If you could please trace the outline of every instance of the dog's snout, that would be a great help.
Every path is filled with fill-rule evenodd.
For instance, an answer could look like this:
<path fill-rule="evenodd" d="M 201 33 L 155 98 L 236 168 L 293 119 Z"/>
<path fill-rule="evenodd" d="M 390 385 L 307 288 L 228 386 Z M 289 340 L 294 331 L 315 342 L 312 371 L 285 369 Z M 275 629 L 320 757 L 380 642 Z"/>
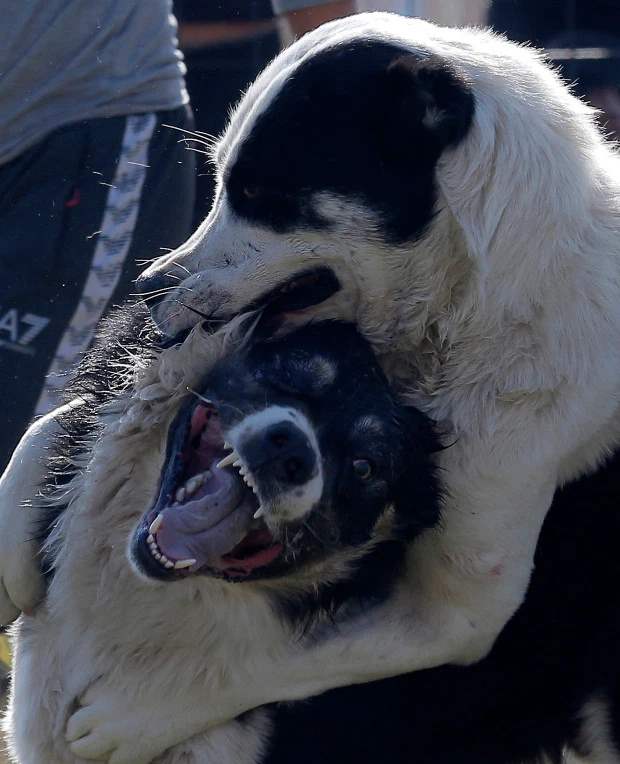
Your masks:
<path fill-rule="evenodd" d="M 178 284 L 178 279 L 173 278 L 167 271 L 156 270 L 149 274 L 150 268 L 145 273 L 139 276 L 135 282 L 137 291 L 146 302 L 151 310 L 164 299 L 167 293 Z"/>
<path fill-rule="evenodd" d="M 300 428 L 290 421 L 283 421 L 270 425 L 254 435 L 250 443 L 246 444 L 244 449 L 248 462 L 267 468 L 275 480 L 284 485 L 302 485 L 309 481 L 316 471 L 317 457 L 307 436 Z"/>

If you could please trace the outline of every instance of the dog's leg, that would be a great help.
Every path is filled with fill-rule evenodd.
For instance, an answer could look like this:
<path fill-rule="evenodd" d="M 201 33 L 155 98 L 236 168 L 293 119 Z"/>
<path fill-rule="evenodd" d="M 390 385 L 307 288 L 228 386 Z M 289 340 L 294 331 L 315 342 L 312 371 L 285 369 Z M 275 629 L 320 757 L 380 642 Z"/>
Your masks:
<path fill-rule="evenodd" d="M 533 553 L 546 508 L 551 502 L 556 479 L 552 470 L 546 479 L 515 470 L 520 479 L 502 473 L 473 483 L 449 484 L 451 496 L 467 496 L 468 507 L 477 506 L 477 512 L 460 512 L 457 504 L 448 508 L 442 530 L 429 532 L 412 547 L 407 578 L 387 603 L 354 620 L 342 622 L 302 643 L 284 630 L 275 644 L 252 643 L 252 634 L 230 635 L 230 639 L 247 641 L 245 662 L 220 672 L 217 685 L 191 679 L 191 671 L 173 688 L 157 685 L 158 671 L 144 676 L 139 700 L 127 697 L 104 683 L 93 685 L 82 700 L 83 705 L 69 721 L 67 732 L 73 752 L 84 759 L 97 759 L 110 752 L 110 764 L 145 764 L 164 750 L 215 724 L 224 722 L 247 710 L 271 702 L 306 698 L 337 686 L 360 683 L 448 662 L 470 663 L 486 654 L 504 624 L 519 605 L 529 582 Z"/>
<path fill-rule="evenodd" d="M 83 402 L 77 401 L 51 412 L 31 425 L 19 443 L 4 473 L 0 478 L 0 625 L 8 625 L 23 611 L 31 611 L 37 604 L 44 594 L 44 584 L 37 561 L 38 546 L 34 538 L 36 531 L 36 496 L 45 474 L 45 463 L 50 445 L 54 437 L 61 432 L 56 418 L 69 407 L 81 406 Z"/>

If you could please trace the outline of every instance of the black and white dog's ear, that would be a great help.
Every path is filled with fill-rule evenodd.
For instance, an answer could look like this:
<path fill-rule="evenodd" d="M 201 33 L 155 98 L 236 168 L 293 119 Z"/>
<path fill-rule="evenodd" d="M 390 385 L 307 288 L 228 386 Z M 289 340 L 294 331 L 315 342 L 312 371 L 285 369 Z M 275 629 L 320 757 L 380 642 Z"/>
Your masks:
<path fill-rule="evenodd" d="M 402 158 L 403 141 L 412 140 L 409 150 L 419 157 L 421 146 L 412 144 L 419 137 L 436 156 L 445 148 L 458 143 L 467 134 L 474 112 L 474 98 L 471 87 L 464 77 L 444 60 L 432 55 L 425 56 L 405 54 L 392 61 L 386 69 L 383 94 L 386 100 L 384 114 L 388 116 L 391 126 L 386 124 L 384 135 L 387 150 L 391 146 Z M 397 134 L 401 140 L 393 142 Z"/>

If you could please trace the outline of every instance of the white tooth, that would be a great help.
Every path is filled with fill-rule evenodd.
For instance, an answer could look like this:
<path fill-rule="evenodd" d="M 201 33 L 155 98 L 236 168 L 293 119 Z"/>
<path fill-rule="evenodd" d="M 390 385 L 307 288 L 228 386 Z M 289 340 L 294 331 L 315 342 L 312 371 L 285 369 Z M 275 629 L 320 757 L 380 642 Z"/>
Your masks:
<path fill-rule="evenodd" d="M 233 446 L 229 443 L 230 442 L 224 441 L 224 448 L 227 450 L 233 450 Z"/>
<path fill-rule="evenodd" d="M 163 514 L 159 513 L 155 519 L 152 522 L 149 528 L 149 534 L 154 536 L 160 528 L 162 524 L 163 520 Z"/>
<path fill-rule="evenodd" d="M 187 493 L 191 495 L 196 492 L 203 482 L 196 476 L 196 477 L 190 479 L 186 484 L 186 489 Z"/>
<path fill-rule="evenodd" d="M 161 556 L 161 562 L 164 563 L 168 562 L 168 558 L 163 554 Z"/>
<path fill-rule="evenodd" d="M 261 505 L 256 511 L 253 516 L 254 519 L 258 519 L 264 515 L 265 513 L 264 509 Z"/>
<path fill-rule="evenodd" d="M 175 497 L 178 503 L 184 502 L 186 491 L 184 487 L 182 487 L 177 490 Z"/>
<path fill-rule="evenodd" d="M 237 467 L 241 467 L 242 465 L 242 461 L 240 457 L 233 462 L 233 466 Z"/>
<path fill-rule="evenodd" d="M 239 456 L 234 449 L 230 454 L 226 455 L 217 465 L 216 464 L 217 468 L 222 469 L 235 463 L 235 461 L 239 459 Z"/>
<path fill-rule="evenodd" d="M 166 563 L 165 561 L 165 566 L 167 569 L 171 569 L 175 566 L 174 565 L 172 562 L 168 561 Z"/>
<path fill-rule="evenodd" d="M 190 567 L 196 564 L 196 559 L 188 558 L 189 559 L 179 560 L 174 564 L 174 568 L 178 570 Z"/>
<path fill-rule="evenodd" d="M 161 561 L 162 557 L 162 555 L 158 553 L 157 553 L 153 556 L 159 561 Z"/>
<path fill-rule="evenodd" d="M 154 538 L 152 534 L 149 534 L 147 538 L 147 543 L 152 544 L 154 543 Z"/>

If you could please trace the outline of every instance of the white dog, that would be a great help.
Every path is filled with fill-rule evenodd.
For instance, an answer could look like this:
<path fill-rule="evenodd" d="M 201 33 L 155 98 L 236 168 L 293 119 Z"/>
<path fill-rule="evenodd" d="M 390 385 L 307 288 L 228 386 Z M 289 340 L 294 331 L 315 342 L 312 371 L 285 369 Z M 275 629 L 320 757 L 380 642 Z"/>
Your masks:
<path fill-rule="evenodd" d="M 287 659 L 253 665 L 243 683 L 224 682 L 214 702 L 197 690 L 177 699 L 169 745 L 248 708 L 272 701 L 306 697 L 332 687 L 451 662 L 468 663 L 483 657 L 522 598 L 530 576 L 536 539 L 556 486 L 595 467 L 617 443 L 620 366 L 620 203 L 617 159 L 593 126 L 592 113 L 569 93 L 535 53 L 483 31 L 439 28 L 423 21 L 370 13 L 334 22 L 302 38 L 274 61 L 245 95 L 214 155 L 221 184 L 211 214 L 187 244 L 146 271 L 143 291 L 168 290 L 153 313 L 161 328 L 173 337 L 194 325 L 198 314 L 223 321 L 249 307 L 262 309 L 266 326 L 285 327 L 317 317 L 352 318 L 372 342 L 389 374 L 404 394 L 454 434 L 455 445 L 441 457 L 448 500 L 443 527 L 414 544 L 409 563 L 412 576 L 381 609 L 310 651 L 291 648 Z M 153 704 L 138 714 L 108 687 L 89 696 L 73 732 L 84 740 L 81 754 L 89 757 L 103 738 L 123 762 L 127 737 L 166 727 L 168 704 Z"/>

